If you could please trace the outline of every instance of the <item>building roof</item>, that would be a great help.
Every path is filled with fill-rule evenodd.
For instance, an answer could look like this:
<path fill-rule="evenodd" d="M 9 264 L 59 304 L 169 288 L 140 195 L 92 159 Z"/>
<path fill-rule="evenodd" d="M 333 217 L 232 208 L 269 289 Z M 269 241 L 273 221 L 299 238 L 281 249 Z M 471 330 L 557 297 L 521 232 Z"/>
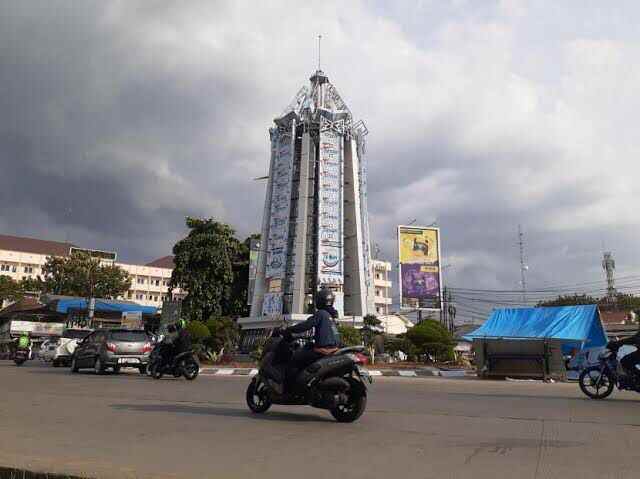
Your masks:
<path fill-rule="evenodd" d="M 99 298 L 95 298 L 95 312 L 140 312 L 143 314 L 153 315 L 157 313 L 157 307 L 145 306 L 129 301 L 121 300 L 114 300 Z M 46 295 L 43 298 L 49 308 L 59 313 L 66 314 L 71 310 L 87 310 L 88 306 L 87 299 L 82 297 L 65 296 L 61 295 Z"/>
<path fill-rule="evenodd" d="M 150 262 L 145 265 L 146 266 L 160 268 L 172 269 L 175 267 L 174 262 L 174 255 L 169 255 L 157 259 Z"/>
<path fill-rule="evenodd" d="M 14 251 L 54 256 L 68 256 L 70 249 L 74 245 L 70 243 L 42 240 L 38 239 L 0 234 L 0 249 Z"/>
<path fill-rule="evenodd" d="M 5 308 L 0 311 L 0 318 L 8 317 L 10 315 L 15 313 L 26 312 L 35 312 L 45 310 L 46 306 L 38 301 L 36 298 L 29 297 L 25 297 L 19 301 L 11 304 Z"/>

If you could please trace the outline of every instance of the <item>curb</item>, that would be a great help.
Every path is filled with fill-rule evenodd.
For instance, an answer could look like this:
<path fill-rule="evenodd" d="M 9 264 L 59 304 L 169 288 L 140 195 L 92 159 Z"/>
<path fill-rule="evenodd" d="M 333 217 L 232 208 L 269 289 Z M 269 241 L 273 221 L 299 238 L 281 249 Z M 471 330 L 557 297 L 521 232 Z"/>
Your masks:
<path fill-rule="evenodd" d="M 468 377 L 469 373 L 464 370 L 441 370 L 433 368 L 426 368 L 424 369 L 409 370 L 397 369 L 364 369 L 373 377 L 404 377 L 408 378 L 425 377 Z M 212 376 L 247 376 L 252 377 L 258 373 L 258 368 L 224 368 L 204 367 L 200 369 L 200 374 Z"/>

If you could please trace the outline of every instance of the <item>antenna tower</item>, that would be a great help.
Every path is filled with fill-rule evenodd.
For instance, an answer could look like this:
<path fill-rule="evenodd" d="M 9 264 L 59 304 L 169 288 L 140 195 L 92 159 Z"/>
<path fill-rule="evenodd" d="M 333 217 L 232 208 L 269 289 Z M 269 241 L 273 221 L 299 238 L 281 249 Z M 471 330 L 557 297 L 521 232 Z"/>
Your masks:
<path fill-rule="evenodd" d="M 606 276 L 607 288 L 607 297 L 609 302 L 611 303 L 615 302 L 616 294 L 615 282 L 614 277 L 615 265 L 615 261 L 613 257 L 612 252 L 603 252 L 602 266 Z"/>
<path fill-rule="evenodd" d="M 518 225 L 518 242 L 520 258 L 521 290 L 522 288 L 522 299 L 523 305 L 526 305 L 526 277 L 525 275 L 528 268 L 525 262 L 525 248 L 524 235 L 522 231 L 521 225 Z"/>

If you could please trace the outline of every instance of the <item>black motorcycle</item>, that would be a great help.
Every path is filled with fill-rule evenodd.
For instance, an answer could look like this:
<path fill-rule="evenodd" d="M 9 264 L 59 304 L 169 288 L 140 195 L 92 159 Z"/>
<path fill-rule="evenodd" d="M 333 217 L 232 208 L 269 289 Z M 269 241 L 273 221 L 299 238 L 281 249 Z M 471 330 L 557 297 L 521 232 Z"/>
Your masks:
<path fill-rule="evenodd" d="M 301 371 L 294 373 L 292 378 L 287 378 L 287 367 L 297 346 L 299 348 L 301 339 L 287 341 L 275 332 L 265 345 L 257 375 L 253 378 L 246 391 L 246 402 L 253 413 L 265 413 L 273 404 L 286 405 L 305 405 L 328 410 L 337 421 L 346 423 L 356 421 L 365 411 L 367 399 L 366 379 L 371 384 L 371 377 L 360 368 L 358 360 L 354 353 L 362 351 L 363 347 L 354 347 L 344 348 L 316 361 Z"/>
<path fill-rule="evenodd" d="M 17 366 L 21 366 L 24 362 L 26 362 L 29 357 L 29 351 L 28 349 L 20 348 L 22 349 L 17 349 L 15 353 L 14 354 L 14 362 Z"/>
<path fill-rule="evenodd" d="M 595 399 L 603 399 L 608 397 L 613 391 L 616 386 L 621 390 L 628 390 L 640 392 L 640 381 L 636 376 L 627 374 L 618 361 L 617 355 L 618 347 L 610 347 L 601 353 L 598 359 L 600 364 L 585 368 L 580 375 L 579 380 L 579 385 L 582 392 L 590 398 Z"/>
<path fill-rule="evenodd" d="M 150 356 L 148 367 L 149 374 L 155 379 L 161 379 L 164 374 L 170 374 L 177 378 L 183 376 L 188 380 L 193 380 L 198 376 L 200 367 L 193 350 L 185 351 L 175 355 L 173 354 L 172 345 L 161 342 L 155 347 Z"/>

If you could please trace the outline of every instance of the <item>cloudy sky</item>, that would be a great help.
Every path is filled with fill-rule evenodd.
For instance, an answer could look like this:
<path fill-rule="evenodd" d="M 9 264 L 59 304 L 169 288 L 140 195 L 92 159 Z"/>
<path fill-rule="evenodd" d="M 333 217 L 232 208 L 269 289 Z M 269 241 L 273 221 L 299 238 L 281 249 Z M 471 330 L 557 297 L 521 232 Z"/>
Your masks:
<path fill-rule="evenodd" d="M 269 125 L 316 68 L 316 34 L 323 33 L 322 66 L 358 118 L 364 119 L 369 129 L 370 215 L 373 236 L 386 258 L 396 262 L 395 225 L 415 219 L 426 225 L 436 220 L 442 231 L 447 283 L 461 288 L 519 289 L 517 226 L 523 224 L 529 268 L 527 280 L 532 287 L 599 281 L 602 246 L 614 251 L 619 276 L 640 272 L 638 202 L 640 193 L 637 126 L 640 76 L 640 9 L 636 2 L 563 1 L 352 1 L 266 2 L 56 1 L 0 3 L 0 232 L 71 241 L 83 246 L 117 250 L 122 261 L 143 262 L 169 253 L 173 243 L 184 233 L 184 215 L 212 216 L 231 223 L 242 236 L 258 230 L 265 186 L 251 178 L 267 173 Z"/>

